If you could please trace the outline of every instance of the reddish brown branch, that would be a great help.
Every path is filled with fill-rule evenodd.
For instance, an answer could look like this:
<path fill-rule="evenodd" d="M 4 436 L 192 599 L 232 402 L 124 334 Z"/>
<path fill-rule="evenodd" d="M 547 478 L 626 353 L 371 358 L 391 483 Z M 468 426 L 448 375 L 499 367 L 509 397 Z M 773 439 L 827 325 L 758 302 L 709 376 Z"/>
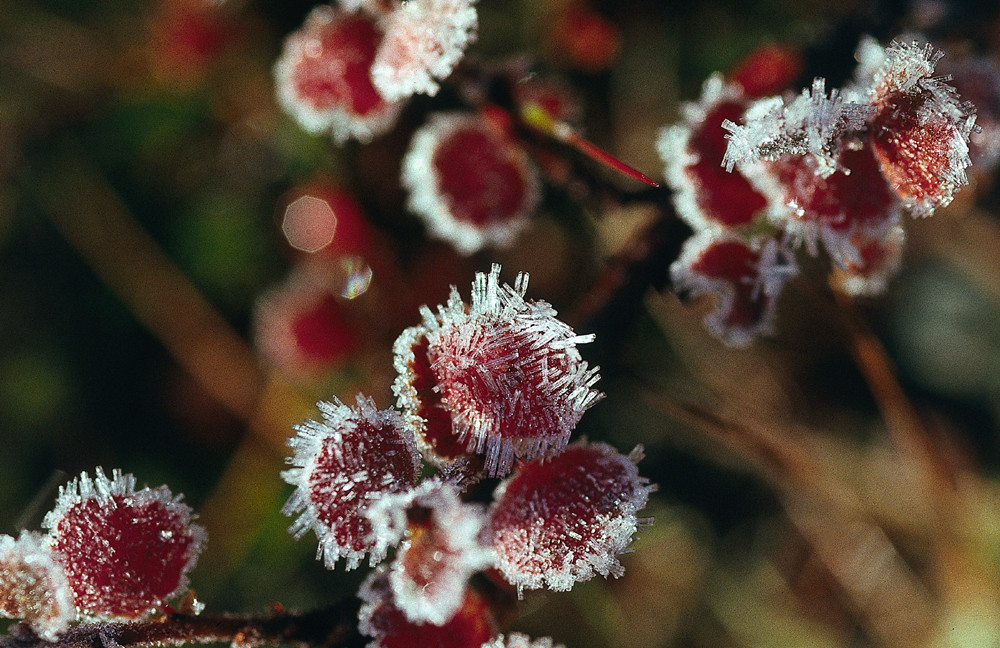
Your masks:
<path fill-rule="evenodd" d="M 0 648 L 123 648 L 153 644 L 174 646 L 190 643 L 224 642 L 243 647 L 288 644 L 318 648 L 361 648 L 366 642 L 357 629 L 358 600 L 352 599 L 330 607 L 303 613 L 288 612 L 277 610 L 267 615 L 203 615 L 171 614 L 162 619 L 147 622 L 125 623 L 98 623 L 81 625 L 71 628 L 54 641 L 46 641 L 37 637 L 24 623 L 11 627 L 11 635 L 0 637 Z"/>

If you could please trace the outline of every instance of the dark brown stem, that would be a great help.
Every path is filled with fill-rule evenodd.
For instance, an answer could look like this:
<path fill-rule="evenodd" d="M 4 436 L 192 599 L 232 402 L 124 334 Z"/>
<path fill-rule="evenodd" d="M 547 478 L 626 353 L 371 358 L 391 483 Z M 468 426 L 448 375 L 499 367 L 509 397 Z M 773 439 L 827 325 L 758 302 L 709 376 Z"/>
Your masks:
<path fill-rule="evenodd" d="M 205 615 L 171 614 L 161 619 L 146 622 L 126 623 L 99 623 L 79 625 L 68 630 L 55 641 L 47 641 L 37 637 L 24 623 L 11 627 L 11 634 L 0 638 L 0 648 L 123 648 L 153 644 L 175 646 L 190 643 L 225 642 L 242 647 L 287 644 L 317 648 L 361 648 L 366 642 L 357 629 L 358 599 L 351 599 L 329 607 L 304 613 L 286 612 L 279 608 L 266 615 Z"/>

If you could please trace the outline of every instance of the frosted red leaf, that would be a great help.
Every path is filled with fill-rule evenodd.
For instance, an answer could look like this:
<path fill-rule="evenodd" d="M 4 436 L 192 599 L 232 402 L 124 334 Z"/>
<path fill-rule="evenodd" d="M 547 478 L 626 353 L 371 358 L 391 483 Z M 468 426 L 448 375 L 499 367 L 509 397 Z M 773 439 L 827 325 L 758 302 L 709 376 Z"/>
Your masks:
<path fill-rule="evenodd" d="M 622 455 L 606 444 L 576 443 L 554 457 L 540 458 L 519 466 L 513 475 L 497 488 L 490 516 L 488 535 L 497 554 L 497 568 L 509 582 L 520 590 L 546 587 L 558 591 L 570 590 L 575 583 L 585 581 L 596 575 L 620 577 L 624 570 L 617 557 L 628 547 L 640 523 L 636 513 L 645 507 L 652 486 L 639 476 L 636 464 L 643 456 L 638 446 L 629 456 Z"/>
<path fill-rule="evenodd" d="M 544 637 L 536 639 L 532 639 L 527 635 L 520 633 L 515 632 L 504 635 L 499 635 L 483 645 L 482 648 L 566 648 L 561 644 L 554 644 L 553 640 L 549 637 Z"/>
<path fill-rule="evenodd" d="M 295 454 L 287 461 L 294 467 L 282 473 L 283 479 L 297 488 L 282 510 L 287 515 L 300 514 L 289 530 L 297 539 L 311 529 L 318 537 L 317 559 L 322 559 L 329 569 L 342 557 L 348 569 L 357 568 L 365 554 L 370 552 L 372 565 L 384 558 L 385 546 L 376 547 L 370 522 L 364 514 L 373 501 L 388 494 L 405 492 L 416 483 L 421 461 L 414 447 L 412 432 L 405 419 L 393 410 L 377 410 L 373 401 L 358 394 L 356 407 L 348 407 L 338 400 L 317 403 L 323 421 L 308 420 L 294 427 L 298 433 L 287 442 Z"/>
<path fill-rule="evenodd" d="M 884 174 L 903 202 L 915 216 L 929 216 L 936 208 L 949 204 L 960 186 L 968 183 L 965 169 L 970 165 L 969 148 L 970 135 L 975 126 L 975 108 L 970 104 L 961 102 L 954 89 L 941 78 L 933 76 L 936 64 L 944 54 L 929 44 L 922 47 L 915 42 L 907 43 L 894 42 L 884 52 L 885 59 L 881 68 L 877 71 L 869 93 L 869 101 L 876 111 L 870 122 L 870 135 L 874 151 Z"/>
<path fill-rule="evenodd" d="M 378 48 L 372 68 L 371 77 L 375 86 L 387 100 L 396 101 L 417 94 L 435 95 L 440 87 L 438 82 L 448 77 L 464 54 L 466 47 L 475 40 L 478 21 L 474 0 L 409 0 L 402 3 L 384 19 L 385 36 Z"/>
<path fill-rule="evenodd" d="M 840 291 L 853 296 L 875 296 L 885 292 L 888 281 L 898 272 L 901 262 L 905 239 L 905 231 L 898 224 L 883 233 L 857 233 L 849 238 L 853 256 L 842 261 L 840 267 L 834 268 L 833 283 Z"/>
<path fill-rule="evenodd" d="M 369 508 L 368 515 L 372 522 L 377 547 L 394 545 L 403 539 L 388 572 L 388 579 L 394 593 L 395 604 L 410 621 L 443 624 L 454 614 L 462 602 L 467 580 L 474 573 L 493 564 L 493 553 L 482 541 L 481 535 L 485 524 L 485 513 L 481 505 L 461 502 L 456 486 L 436 480 L 428 480 L 410 492 L 382 497 Z"/>
<path fill-rule="evenodd" d="M 145 617 L 186 588 L 188 571 L 192 568 L 205 541 L 205 533 L 202 527 L 193 523 L 193 512 L 165 487 L 136 489 L 135 477 L 114 470 L 110 479 L 97 467 L 93 479 L 85 472 L 61 489 L 55 508 L 44 517 L 43 527 L 49 530 L 49 546 L 62 566 L 80 617 L 101 620 L 127 620 Z"/>
<path fill-rule="evenodd" d="M 540 200 L 540 182 L 535 168 L 516 144 L 476 115 L 461 113 L 437 113 L 415 133 L 403 162 L 401 183 L 409 193 L 408 208 L 424 220 L 432 236 L 448 241 L 462 254 L 470 254 L 486 246 L 502 247 L 511 244 L 527 223 Z"/>
<path fill-rule="evenodd" d="M 310 378 L 328 370 L 358 346 L 358 333 L 339 302 L 331 292 L 334 276 L 333 269 L 319 264 L 307 264 L 294 269 L 285 282 L 267 291 L 259 298 L 255 308 L 253 322 L 253 335 L 255 346 L 269 364 L 294 374 Z"/>
<path fill-rule="evenodd" d="M 395 345 L 398 376 L 394 386 L 399 406 L 414 415 L 428 414 L 421 433 L 430 450 L 454 450 L 463 446 L 470 452 L 486 455 L 486 470 L 492 475 L 507 474 L 515 455 L 526 460 L 562 449 L 585 410 L 598 401 L 602 394 L 592 388 L 598 379 L 597 369 L 587 367 L 576 346 L 592 340 L 592 336 L 580 336 L 556 317 L 556 311 L 544 301 L 526 301 L 527 275 L 520 273 L 513 287 L 499 283 L 500 266 L 494 265 L 489 275 L 477 272 L 470 306 L 466 306 L 454 287 L 447 303 L 435 313 L 423 306 L 423 325 L 404 332 Z"/>
<path fill-rule="evenodd" d="M 673 200 L 678 214 L 694 229 L 716 229 L 749 226 L 767 205 L 766 200 L 739 172 L 729 173 L 721 166 L 727 147 L 726 132 L 721 125 L 726 121 L 736 121 L 741 117 L 748 103 L 738 85 L 724 83 L 720 76 L 714 75 L 705 82 L 700 101 L 684 105 L 682 122 L 662 131 L 657 141 L 657 149 L 665 165 L 666 181 L 674 191 Z"/>
<path fill-rule="evenodd" d="M 726 234 L 718 235 L 706 231 L 689 238 L 684 244 L 680 257 L 671 266 L 671 276 L 676 292 L 693 297 L 709 294 L 715 296 L 717 303 L 705 322 L 711 332 L 728 345 L 740 347 L 749 345 L 756 335 L 770 332 L 773 326 L 775 301 L 785 282 L 798 271 L 791 253 L 774 239 L 750 244 L 735 236 Z"/>
<path fill-rule="evenodd" d="M 368 644 L 368 648 L 462 648 L 479 647 L 496 634 L 495 622 L 485 599 L 473 590 L 465 589 L 461 604 L 452 616 L 444 624 L 420 623 L 409 621 L 404 613 L 394 603 L 394 595 L 385 568 L 380 568 L 369 576 L 360 588 L 359 595 L 363 602 L 359 615 L 359 629 L 362 634 L 373 637 L 373 641 Z"/>
<path fill-rule="evenodd" d="M 282 53 L 275 66 L 277 97 L 282 108 L 297 120 L 302 128 L 311 132 L 328 132 L 339 142 L 352 138 L 367 141 L 391 128 L 398 115 L 401 105 L 386 100 L 371 83 L 370 70 L 383 35 L 374 18 L 362 13 L 352 13 L 325 5 L 314 8 L 301 28 L 288 36 Z"/>
<path fill-rule="evenodd" d="M 22 619 L 27 622 L 38 636 L 52 642 L 76 617 L 76 611 L 64 570 L 54 558 L 43 537 L 35 532 L 22 532 L 18 539 L 0 534 L 0 617 Z"/>

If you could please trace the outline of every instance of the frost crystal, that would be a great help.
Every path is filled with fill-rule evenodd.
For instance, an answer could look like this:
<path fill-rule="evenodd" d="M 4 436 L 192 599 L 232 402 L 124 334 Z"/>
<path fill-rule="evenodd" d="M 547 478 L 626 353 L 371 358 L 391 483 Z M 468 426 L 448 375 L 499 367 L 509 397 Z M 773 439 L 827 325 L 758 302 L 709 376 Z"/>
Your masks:
<path fill-rule="evenodd" d="M 430 414 L 423 421 L 422 436 L 432 452 L 441 446 L 452 450 L 457 443 L 478 454 L 486 453 L 486 470 L 493 476 L 507 473 L 515 455 L 527 460 L 562 449 L 585 410 L 598 401 L 602 394 L 592 388 L 599 378 L 596 368 L 589 368 L 580 355 L 576 345 L 591 341 L 594 337 L 575 335 L 570 327 L 556 318 L 556 311 L 544 301 L 526 302 L 527 275 L 519 274 L 514 287 L 499 284 L 500 265 L 494 265 L 489 275 L 477 272 L 470 307 L 466 307 L 454 287 L 447 303 L 435 314 L 423 307 L 423 325 L 404 332 L 395 345 L 398 376 L 394 386 L 399 406 L 414 415 Z M 432 394 L 431 403 L 422 399 Z"/>
<path fill-rule="evenodd" d="M 370 72 L 376 50 L 382 39 L 382 33 L 372 18 L 360 13 L 349 13 L 326 5 L 313 9 L 302 27 L 288 37 L 274 70 L 278 100 L 283 109 L 297 120 L 302 128 L 310 132 L 330 132 L 339 143 L 351 138 L 367 141 L 391 128 L 395 122 L 401 107 L 398 103 L 386 101 L 371 83 Z"/>
<path fill-rule="evenodd" d="M 432 235 L 450 242 L 461 254 L 470 254 L 485 246 L 505 246 L 510 244 L 526 225 L 540 198 L 540 183 L 537 172 L 521 149 L 475 115 L 460 113 L 438 113 L 415 133 L 402 165 L 402 184 L 409 193 L 408 208 L 424 220 Z"/>
<path fill-rule="evenodd" d="M 739 347 L 747 346 L 757 334 L 770 332 L 773 325 L 775 301 L 785 282 L 799 271 L 791 255 L 778 241 L 772 239 L 751 245 L 731 234 L 715 234 L 706 230 L 688 239 L 685 243 L 680 256 L 671 266 L 671 277 L 677 291 L 695 297 L 705 294 L 715 295 L 717 300 L 714 310 L 706 319 L 706 324 L 713 333 L 728 345 Z"/>
<path fill-rule="evenodd" d="M 288 530 L 298 539 L 312 528 L 319 540 L 316 559 L 323 559 L 327 568 L 333 568 L 338 559 L 344 558 L 348 569 L 356 568 L 365 554 L 371 551 L 371 565 L 384 558 L 385 546 L 375 547 L 371 525 L 364 513 L 372 503 L 387 494 L 404 492 L 416 483 L 420 460 L 413 443 L 412 432 L 405 419 L 393 410 L 376 410 L 373 400 L 358 395 L 356 408 L 349 407 L 338 401 L 316 403 L 324 419 L 320 422 L 309 420 L 295 427 L 297 434 L 287 442 L 295 454 L 287 461 L 294 467 L 282 473 L 283 479 L 297 488 L 283 509 L 285 515 L 301 514 Z"/>
<path fill-rule="evenodd" d="M 375 86 L 388 101 L 396 101 L 417 93 L 435 95 L 440 87 L 437 81 L 449 76 L 471 42 L 475 40 L 477 24 L 476 0 L 407 0 L 385 19 L 385 36 L 377 51 L 372 69 L 371 76 Z"/>
<path fill-rule="evenodd" d="M 873 112 L 869 105 L 845 102 L 836 89 L 827 96 L 824 78 L 815 78 L 810 90 L 803 90 L 801 94 L 787 104 L 779 97 L 761 100 L 747 110 L 743 126 L 727 120 L 722 126 L 728 131 L 729 144 L 722 163 L 729 172 L 738 164 L 749 161 L 772 160 L 787 154 L 814 156 L 819 164 L 817 169 L 820 175 L 829 177 L 837 168 L 837 159 L 841 142 L 845 134 L 864 129 L 866 116 Z"/>
<path fill-rule="evenodd" d="M 470 588 L 465 590 L 461 604 L 453 615 L 443 624 L 419 623 L 409 621 L 404 613 L 395 605 L 393 590 L 384 566 L 371 574 L 360 587 L 359 596 L 363 602 L 359 614 L 359 631 L 363 634 L 374 638 L 367 648 L 460 648 L 479 647 L 496 634 L 495 623 L 486 600 Z"/>
<path fill-rule="evenodd" d="M 548 637 L 544 637 L 533 640 L 527 635 L 515 632 L 498 636 L 483 645 L 482 648 L 566 648 L 561 644 L 554 644 L 552 639 Z"/>
<path fill-rule="evenodd" d="M 4 535 L 0 536 L 0 617 L 24 619 L 38 636 L 51 642 L 76 618 L 76 611 L 63 568 L 54 558 L 43 537 L 35 532 L 22 532 L 18 539 Z"/>
<path fill-rule="evenodd" d="M 186 587 L 186 574 L 193 566 L 205 540 L 204 528 L 192 523 L 192 511 L 165 487 L 136 489 L 134 477 L 114 470 L 110 479 L 97 467 L 93 479 L 85 472 L 62 488 L 54 509 L 43 519 L 43 526 L 49 530 L 49 546 L 63 568 L 77 608 L 82 617 L 100 620 L 137 619 L 147 615 Z"/>
<path fill-rule="evenodd" d="M 596 574 L 619 577 L 624 571 L 617 558 L 630 544 L 639 523 L 636 513 L 645 506 L 652 487 L 638 473 L 636 464 L 643 455 L 638 447 L 628 456 L 621 455 L 608 445 L 576 443 L 554 457 L 536 460 L 520 466 L 515 473 L 498 487 L 490 514 L 489 536 L 498 556 L 497 567 L 504 577 L 519 590 L 545 587 L 558 591 L 567 591 L 577 582 L 588 580 Z"/>
<path fill-rule="evenodd" d="M 385 496 L 369 508 L 368 517 L 372 522 L 376 546 L 395 545 L 405 533 L 406 538 L 398 550 L 388 575 L 396 604 L 411 622 L 441 625 L 451 618 L 462 602 L 468 578 L 475 572 L 493 564 L 493 552 L 483 544 L 480 537 L 485 523 L 485 513 L 480 505 L 462 503 L 456 487 L 431 479 L 408 493 Z"/>
<path fill-rule="evenodd" d="M 885 52 L 885 62 L 876 73 L 869 95 L 875 113 L 870 123 L 872 145 L 885 176 L 914 216 L 925 216 L 950 203 L 958 187 L 968 183 L 965 169 L 970 165 L 969 144 L 970 135 L 975 127 L 975 109 L 971 104 L 960 102 L 954 89 L 941 78 L 931 76 L 943 53 L 928 44 L 921 48 L 915 41 L 908 44 L 893 42 Z"/>
<path fill-rule="evenodd" d="M 725 83 L 720 75 L 714 75 L 705 82 L 700 101 L 684 105 L 682 122 L 662 130 L 657 141 L 657 150 L 665 165 L 665 177 L 673 192 L 673 201 L 678 214 L 694 229 L 722 229 L 745 226 L 752 223 L 766 206 L 766 201 L 739 172 L 727 173 L 722 164 L 727 145 L 722 123 L 739 119 L 746 107 L 747 101 L 738 85 Z"/>

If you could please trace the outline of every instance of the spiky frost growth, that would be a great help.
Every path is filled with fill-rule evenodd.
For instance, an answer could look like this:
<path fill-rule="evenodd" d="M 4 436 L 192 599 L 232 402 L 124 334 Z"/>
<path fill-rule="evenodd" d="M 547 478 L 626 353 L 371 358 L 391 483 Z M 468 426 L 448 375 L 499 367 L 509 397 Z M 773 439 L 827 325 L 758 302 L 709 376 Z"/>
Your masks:
<path fill-rule="evenodd" d="M 368 141 L 390 129 L 394 125 L 401 107 L 398 102 L 387 101 L 371 83 L 370 72 L 376 50 L 384 37 L 374 19 L 362 13 L 353 13 L 324 5 L 314 8 L 300 29 L 289 35 L 274 69 L 278 102 L 286 113 L 295 118 L 302 128 L 312 133 L 330 133 L 337 142 L 353 139 Z"/>
<path fill-rule="evenodd" d="M 816 169 L 819 176 L 826 177 L 838 169 L 838 159 L 842 141 L 846 134 L 864 129 L 866 119 L 874 110 L 866 104 L 846 102 L 836 88 L 827 96 L 824 78 L 815 78 L 811 87 L 787 103 L 780 96 L 762 100 L 749 107 L 741 125 L 729 120 L 722 125 L 728 132 L 729 144 L 722 163 L 729 172 L 739 163 L 763 160 L 773 161 L 784 155 L 811 155 L 818 162 Z"/>
<path fill-rule="evenodd" d="M 546 587 L 556 591 L 568 591 L 575 583 L 588 580 L 596 575 L 620 577 L 624 570 L 617 557 L 628 547 L 640 523 L 637 514 L 646 504 L 653 487 L 638 474 L 637 463 L 642 457 L 641 446 L 625 457 L 603 443 L 581 443 L 574 444 L 558 455 L 524 464 L 494 492 L 495 502 L 490 510 L 489 537 L 497 554 L 497 567 L 507 581 L 521 590 Z"/>
<path fill-rule="evenodd" d="M 730 346 L 747 347 L 757 335 L 772 332 L 775 302 L 786 281 L 797 273 L 798 269 L 790 252 L 774 239 L 761 242 L 748 243 L 738 237 L 727 234 L 718 235 L 706 230 L 686 240 L 680 256 L 671 266 L 671 277 L 676 290 L 680 294 L 693 297 L 708 294 L 715 295 L 716 303 L 712 313 L 707 316 L 705 322 L 710 331 Z"/>
<path fill-rule="evenodd" d="M 165 487 L 137 489 L 135 477 L 115 469 L 110 479 L 97 467 L 93 479 L 85 472 L 61 488 L 55 507 L 44 518 L 43 527 L 49 530 L 48 544 L 64 571 L 80 616 L 86 619 L 105 620 L 132 620 L 144 617 L 187 588 L 187 572 L 192 568 L 205 541 L 204 529 L 193 522 L 193 512 Z"/>
<path fill-rule="evenodd" d="M 317 559 L 322 559 L 328 568 L 333 568 L 338 559 L 344 558 L 347 570 L 356 568 L 366 553 L 371 552 L 371 565 L 385 557 L 385 546 L 375 547 L 371 525 L 365 513 L 371 503 L 388 494 L 404 492 L 416 483 L 420 462 L 408 423 L 394 410 L 377 410 L 372 400 L 358 394 L 356 407 L 351 408 L 338 400 L 317 403 L 323 421 L 308 420 L 294 427 L 298 433 L 287 442 L 295 454 L 287 460 L 294 467 L 282 473 L 282 479 L 297 488 L 283 509 L 285 515 L 300 514 L 289 530 L 297 539 L 311 529 L 318 537 Z"/>
<path fill-rule="evenodd" d="M 566 648 L 561 644 L 554 644 L 552 638 L 548 637 L 544 637 L 533 640 L 527 635 L 521 633 L 513 632 L 505 635 L 499 635 L 483 645 L 482 648 Z"/>
<path fill-rule="evenodd" d="M 473 590 L 465 589 L 461 604 L 451 617 L 443 624 L 421 623 L 410 621 L 394 602 L 394 592 L 385 567 L 380 567 L 363 582 L 358 595 L 363 602 L 359 612 L 359 631 L 363 634 L 374 638 L 367 648 L 466 648 L 473 646 L 479 647 L 496 634 L 495 621 L 492 617 L 487 601 Z"/>
<path fill-rule="evenodd" d="M 503 247 L 511 244 L 527 224 L 540 199 L 540 182 L 537 171 L 520 147 L 475 114 L 457 113 L 435 113 L 414 135 L 402 165 L 402 184 L 409 194 L 407 207 L 425 222 L 431 234 L 452 244 L 460 253 L 468 255 L 486 246 Z"/>
<path fill-rule="evenodd" d="M 395 345 L 398 376 L 394 386 L 399 406 L 414 415 L 425 416 L 421 433 L 430 451 L 453 451 L 464 446 L 470 452 L 486 455 L 486 469 L 492 476 L 507 474 L 515 455 L 526 460 L 563 449 L 580 416 L 603 396 L 592 388 L 600 376 L 582 360 L 576 345 L 592 341 L 593 335 L 575 335 L 571 328 L 557 318 L 555 310 L 544 301 L 524 301 L 528 278 L 521 272 L 513 286 L 499 284 L 500 265 L 494 265 L 489 275 L 476 273 L 470 306 L 466 307 L 454 286 L 447 303 L 435 313 L 422 307 L 423 324 L 405 331 Z M 430 394 L 430 403 L 422 399 Z"/>
<path fill-rule="evenodd" d="M 64 570 L 54 558 L 44 538 L 36 532 L 22 532 L 17 539 L 10 536 L 0 535 L 0 617 L 22 619 L 27 622 L 38 636 L 48 641 L 54 641 L 59 633 L 66 629 L 76 617 L 76 610 Z"/>
<path fill-rule="evenodd" d="M 944 54 L 928 43 L 922 47 L 915 42 L 907 43 L 894 42 L 885 51 L 885 60 L 870 86 L 869 100 L 875 112 L 870 121 L 871 142 L 883 173 L 914 216 L 925 216 L 950 203 L 959 187 L 968 183 L 965 169 L 970 165 L 969 144 L 970 135 L 975 127 L 975 109 L 970 103 L 960 101 L 955 90 L 942 78 L 933 76 L 936 64 Z"/>
<path fill-rule="evenodd" d="M 376 547 L 394 546 L 406 535 L 397 552 L 388 574 L 396 605 L 412 622 L 441 625 L 451 618 L 462 602 L 468 578 L 474 573 L 493 564 L 494 554 L 482 541 L 481 535 L 485 524 L 485 513 L 481 505 L 463 503 L 455 486 L 435 480 L 428 480 L 410 492 L 385 496 L 368 508 L 368 516 L 372 523 Z"/>
<path fill-rule="evenodd" d="M 404 2 L 385 19 L 385 36 L 377 51 L 371 73 L 373 83 L 388 101 L 397 101 L 418 93 L 434 96 L 440 87 L 437 81 L 447 78 L 464 54 L 466 47 L 476 38 L 477 16 L 474 0 L 410 0 Z"/>
<path fill-rule="evenodd" d="M 751 225 L 766 206 L 766 199 L 738 172 L 728 174 L 722 166 L 727 144 L 723 122 L 739 120 L 746 108 L 748 102 L 739 85 L 724 82 L 722 75 L 714 74 L 704 84 L 699 102 L 685 104 L 682 109 L 683 117 L 680 123 L 660 131 L 656 144 L 658 153 L 665 166 L 665 179 L 674 192 L 672 198 L 678 214 L 695 230 L 710 229 L 724 229 Z"/>

